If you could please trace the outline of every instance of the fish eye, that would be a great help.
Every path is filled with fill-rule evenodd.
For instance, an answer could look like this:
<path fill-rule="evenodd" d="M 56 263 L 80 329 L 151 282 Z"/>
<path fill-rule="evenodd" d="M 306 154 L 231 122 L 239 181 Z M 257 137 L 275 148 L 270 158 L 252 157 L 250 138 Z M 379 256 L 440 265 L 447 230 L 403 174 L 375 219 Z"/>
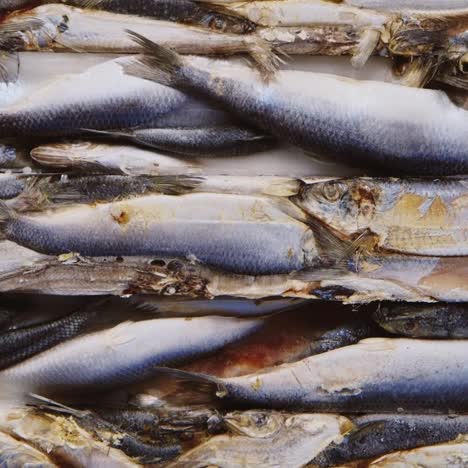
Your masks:
<path fill-rule="evenodd" d="M 220 30 L 224 30 L 225 29 L 225 25 L 224 21 L 220 18 L 216 16 L 215 16 L 210 20 L 209 25 L 212 29 Z"/>
<path fill-rule="evenodd" d="M 459 60 L 458 67 L 459 71 L 464 74 L 468 73 L 468 53 L 464 53 Z"/>
<path fill-rule="evenodd" d="M 321 194 L 327 201 L 334 202 L 338 201 L 342 197 L 346 190 L 346 188 L 344 184 L 337 182 L 327 182 L 322 187 Z"/>

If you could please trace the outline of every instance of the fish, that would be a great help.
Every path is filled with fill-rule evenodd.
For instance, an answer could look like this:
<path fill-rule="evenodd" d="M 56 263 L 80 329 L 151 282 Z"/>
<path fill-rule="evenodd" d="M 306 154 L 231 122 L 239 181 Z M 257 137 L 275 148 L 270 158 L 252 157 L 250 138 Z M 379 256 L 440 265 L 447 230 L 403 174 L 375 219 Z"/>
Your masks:
<path fill-rule="evenodd" d="M 16 158 L 16 150 L 13 146 L 2 144 L 0 144 L 0 167 L 3 167 L 8 166 L 14 162 Z"/>
<path fill-rule="evenodd" d="M 26 179 L 13 174 L 4 173 L 0 175 L 0 199 L 4 200 L 8 200 L 14 198 L 18 196 L 22 193 L 26 186 Z"/>
<path fill-rule="evenodd" d="M 130 141 L 134 143 L 179 155 L 199 157 L 222 156 L 226 157 L 250 154 L 269 149 L 277 144 L 274 138 L 246 128 L 217 126 L 206 128 L 172 128 L 138 129 L 127 131 L 112 132 L 108 131 L 99 131 L 98 133 L 121 139 Z"/>
<path fill-rule="evenodd" d="M 407 450 L 423 446 L 453 441 L 461 434 L 467 433 L 468 417 L 461 415 L 394 415 L 388 414 L 376 415 L 372 414 L 352 419 L 353 428 L 349 430 L 340 441 L 333 442 L 312 460 L 308 466 L 315 467 L 324 467 L 337 466 L 358 460 L 373 459 L 394 451 Z"/>
<path fill-rule="evenodd" d="M 42 84 L 32 93 L 0 109 L 0 136 L 6 137 L 73 135 L 81 135 L 86 127 L 101 130 L 120 128 L 129 128 L 146 125 L 152 125 L 165 127 L 191 125 L 195 121 L 202 126 L 212 126 L 231 120 L 225 113 L 170 88 L 154 84 L 124 75 L 120 65 L 131 58 L 122 57 L 93 66 L 82 73 L 58 76 Z M 112 88 L 107 84 L 112 81 Z"/>
<path fill-rule="evenodd" d="M 351 239 L 355 239 L 363 235 L 370 237 L 376 248 L 410 254 L 436 256 L 462 256 L 468 254 L 468 228 L 465 222 L 468 215 L 468 179 L 457 178 L 430 180 L 426 179 L 363 178 L 341 178 L 304 186 L 294 202 L 308 213 L 317 218 L 341 236 Z"/>
<path fill-rule="evenodd" d="M 124 66 L 125 73 L 197 94 L 215 102 L 236 114 L 246 122 L 312 153 L 332 156 L 334 160 L 354 166 L 378 168 L 392 173 L 427 175 L 462 175 L 468 172 L 467 148 L 464 130 L 468 122 L 468 112 L 454 105 L 443 92 L 421 89 L 413 89 L 388 83 L 357 81 L 329 75 L 285 71 L 276 73 L 274 78 L 267 83 L 253 71 L 234 77 L 197 67 L 171 50 L 159 45 L 132 31 L 129 35 L 145 48 L 145 55 Z M 386 103 L 391 102 L 391 113 Z"/>
<path fill-rule="evenodd" d="M 461 303 L 457 304 L 419 304 L 390 303 L 380 305 L 373 314 L 373 318 L 379 325 L 390 333 L 405 336 L 419 338 L 439 338 L 462 339 L 468 338 L 468 304 Z"/>
<path fill-rule="evenodd" d="M 439 341 L 398 338 L 369 338 L 358 343 L 304 359 L 292 364 L 287 364 L 244 376 L 223 379 L 175 370 L 160 369 L 161 375 L 180 384 L 171 397 L 179 402 L 188 397 L 192 403 L 198 400 L 204 404 L 239 405 L 269 409 L 300 409 L 309 411 L 341 413 L 411 413 L 430 414 L 464 413 L 467 406 L 463 397 L 468 387 L 466 356 L 466 343 L 462 340 Z"/>
<path fill-rule="evenodd" d="M 365 338 L 383 335 L 372 322 L 358 316 L 351 319 L 345 316 L 351 312 L 345 309 L 340 315 L 335 307 L 319 303 L 311 304 L 307 307 L 281 313 L 269 318 L 262 330 L 235 343 L 226 347 L 215 355 L 203 358 L 183 366 L 182 370 L 222 377 L 235 377 L 253 373 L 282 364 L 295 362 L 302 359 L 356 343 Z"/>
<path fill-rule="evenodd" d="M 303 26 L 321 24 L 339 24 L 371 27 L 377 29 L 383 28 L 392 17 L 380 11 L 374 11 L 368 8 L 363 9 L 348 5 L 344 2 L 338 2 L 323 0 L 290 0 L 285 4 L 282 0 L 278 1 L 270 0 L 241 2 L 228 7 L 234 11 L 244 16 L 256 24 L 267 27 L 286 26 Z"/>
<path fill-rule="evenodd" d="M 48 456 L 22 441 L 15 438 L 3 432 L 0 432 L 0 466 L 7 468 L 34 467 L 41 468 L 55 468 L 58 466 L 50 460 Z"/>
<path fill-rule="evenodd" d="M 95 436 L 82 428 L 72 419 L 58 415 L 49 414 L 39 411 L 34 408 L 20 407 L 6 412 L 1 416 L 0 425 L 2 430 L 46 453 L 51 461 L 46 467 L 53 466 L 96 466 L 108 468 L 134 468 L 142 466 L 121 451 L 95 439 Z"/>
<path fill-rule="evenodd" d="M 418 448 L 413 450 L 397 452 L 392 454 L 385 455 L 369 464 L 370 467 L 393 467 L 416 466 L 424 466 L 430 468 L 435 468 L 445 466 L 462 467 L 466 465 L 466 461 L 468 457 L 468 443 L 465 437 L 460 437 L 459 439 L 451 443 L 442 444 Z"/>
<path fill-rule="evenodd" d="M 242 34 L 249 33 L 255 30 L 255 24 L 239 15 L 238 15 L 227 9 L 217 6 L 205 4 L 201 4 L 191 0 L 88 0 L 67 0 L 63 3 L 81 8 L 89 8 L 122 14 L 152 17 L 164 20 L 196 25 L 227 33 Z"/>
<path fill-rule="evenodd" d="M 4 369 L 23 361 L 52 347 L 67 340 L 71 339 L 87 330 L 95 317 L 97 313 L 98 304 L 94 307 L 89 306 L 60 318 L 44 323 L 14 330 L 8 331 L 0 335 L 0 369 Z"/>
<path fill-rule="evenodd" d="M 31 151 L 31 158 L 42 166 L 60 169 L 73 169 L 84 171 L 94 170 L 103 173 L 120 174 L 131 176 L 149 175 L 153 176 L 181 174 L 188 175 L 200 174 L 202 170 L 200 162 L 193 160 L 189 161 L 149 150 L 127 145 L 111 144 L 88 141 L 82 141 L 46 144 L 35 148 Z"/>
<path fill-rule="evenodd" d="M 248 317 L 265 316 L 294 309 L 302 305 L 307 301 L 296 298 L 267 298 L 259 300 L 252 300 L 239 298 L 221 297 L 214 300 L 210 300 L 176 297 L 162 297 L 158 295 L 134 295 L 129 299 L 131 304 L 144 311 L 164 317 L 183 316 L 188 317 L 214 315 L 219 316 Z"/>
<path fill-rule="evenodd" d="M 173 468 L 186 466 L 201 467 L 212 465 L 225 466 L 228 459 L 230 466 L 277 466 L 302 467 L 316 454 L 334 440 L 340 439 L 350 423 L 345 417 L 333 415 L 317 414 L 287 414 L 256 411 L 249 411 L 229 414 L 225 416 L 227 424 L 239 431 L 239 435 L 217 435 L 186 453 L 168 465 Z"/>
<path fill-rule="evenodd" d="M 3 21 L 3 27 L 11 31 L 18 30 L 14 35 L 15 43 L 9 48 L 18 51 L 38 51 L 42 50 L 65 51 L 75 51 L 93 53 L 115 53 L 124 54 L 141 52 L 141 48 L 128 38 L 125 31 L 130 26 L 156 40 L 161 41 L 182 53 L 206 55 L 228 55 L 246 53 L 261 67 L 268 69 L 275 66 L 276 58 L 267 44 L 254 34 L 235 34 L 227 32 L 215 31 L 202 27 L 180 24 L 148 17 L 129 15 L 89 9 L 83 9 L 61 4 L 45 4 L 38 7 L 9 15 Z M 42 21 L 41 27 L 24 32 L 24 22 Z M 236 21 L 242 21 L 242 17 Z"/>
<path fill-rule="evenodd" d="M 30 0 L 3 0 L 1 5 L 0 8 L 0 12 L 4 13 L 2 12 L 18 9 L 23 7 L 30 3 Z"/>
<path fill-rule="evenodd" d="M 36 393 L 73 393 L 79 391 L 102 391 L 134 384 L 152 376 L 154 366 L 179 362 L 213 352 L 234 341 L 254 332 L 261 327 L 262 321 L 258 319 L 242 319 L 214 317 L 201 317 L 189 320 L 183 319 L 159 319 L 136 322 L 125 322 L 106 330 L 89 333 L 60 344 L 21 363 L 0 372 L 0 379 L 20 388 L 30 388 Z"/>
<path fill-rule="evenodd" d="M 157 193 L 172 195 L 177 195 L 194 191 L 198 185 L 202 183 L 202 178 L 186 176 L 173 176 L 133 177 L 114 175 L 100 175 L 67 178 L 62 176 L 59 181 L 53 181 L 50 177 L 38 178 L 33 179 L 23 191 L 9 206 L 18 211 L 24 212 L 29 211 L 39 211 L 58 206 L 82 203 L 89 204 L 107 201 L 113 201 Z"/>
<path fill-rule="evenodd" d="M 207 193 L 190 193 L 185 195 L 148 195 L 121 201 L 91 205 L 82 205 L 60 208 L 49 213 L 19 214 L 4 204 L 0 206 L 2 231 L 7 239 L 38 252 L 55 256 L 76 251 L 81 255 L 94 257 L 117 256 L 169 255 L 188 258 L 228 272 L 251 275 L 264 275 L 283 274 L 314 267 L 323 263 L 313 231 L 301 218 L 302 213 L 286 201 L 263 196 Z"/>
<path fill-rule="evenodd" d="M 467 7 L 466 0 L 383 0 L 344 0 L 342 3 L 353 6 L 364 8 L 401 11 L 402 10 L 437 10 L 462 9 Z"/>

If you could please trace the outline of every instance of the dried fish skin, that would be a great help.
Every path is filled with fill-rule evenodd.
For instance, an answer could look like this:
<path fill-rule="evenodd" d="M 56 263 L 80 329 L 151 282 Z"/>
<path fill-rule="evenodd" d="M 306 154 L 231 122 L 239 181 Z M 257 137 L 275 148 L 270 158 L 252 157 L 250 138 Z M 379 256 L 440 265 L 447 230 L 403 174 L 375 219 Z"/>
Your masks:
<path fill-rule="evenodd" d="M 429 446 L 407 451 L 398 452 L 384 456 L 372 462 L 369 466 L 374 467 L 401 467 L 413 465 L 414 466 L 424 466 L 434 468 L 442 466 L 463 467 L 468 459 L 468 444 L 465 437 L 460 437 L 459 439 L 451 443 Z"/>
<path fill-rule="evenodd" d="M 77 7 L 98 9 L 115 13 L 153 17 L 158 19 L 178 22 L 206 27 L 218 31 L 239 34 L 243 34 L 251 32 L 255 29 L 255 25 L 239 15 L 235 15 L 227 9 L 217 8 L 210 5 L 203 5 L 191 0 L 90 0 L 66 0 L 65 3 Z"/>
<path fill-rule="evenodd" d="M 151 195 L 93 206 L 82 205 L 58 210 L 50 214 L 18 215 L 4 205 L 4 232 L 7 239 L 39 252 L 58 255 L 69 252 L 78 252 L 82 255 L 94 257 L 107 256 L 119 256 L 172 255 L 178 257 L 191 258 L 224 271 L 242 274 L 265 275 L 288 273 L 314 266 L 320 259 L 313 232 L 307 225 L 287 213 L 294 213 L 294 206 L 267 197 L 242 195 L 194 193 L 180 196 L 160 195 Z"/>
<path fill-rule="evenodd" d="M 201 467 L 212 465 L 225 466 L 227 459 L 230 466 L 276 466 L 301 467 L 323 448 L 327 446 L 331 441 L 339 439 L 350 423 L 346 418 L 340 416 L 319 414 L 304 414 L 290 415 L 263 413 L 254 411 L 239 414 L 233 413 L 226 416 L 229 425 L 238 427 L 245 432 L 240 435 L 218 435 L 181 456 L 169 466 L 174 468 L 186 466 Z M 237 421 L 241 422 L 241 426 L 237 425 Z"/>
<path fill-rule="evenodd" d="M 85 127 L 100 130 L 132 127 L 145 125 L 184 126 L 187 118 L 194 119 L 201 125 L 215 125 L 226 121 L 226 115 L 218 110 L 190 97 L 166 87 L 153 84 L 126 76 L 122 73 L 121 65 L 131 58 L 123 57 L 94 66 L 79 74 L 60 76 L 40 87 L 34 94 L 1 109 L 0 116 L 2 123 L 0 134 L 5 137 L 56 135 L 71 135 L 82 134 Z M 111 79 L 114 86 L 107 86 Z"/>
<path fill-rule="evenodd" d="M 335 160 L 356 166 L 375 167 L 397 173 L 428 175 L 464 175 L 468 170 L 466 155 L 468 149 L 464 132 L 468 122 L 468 113 L 454 105 L 444 93 L 430 90 L 413 89 L 388 83 L 361 82 L 328 75 L 286 71 L 277 73 L 274 80 L 266 82 L 253 72 L 235 78 L 194 66 L 191 62 L 135 33 L 133 38 L 145 48 L 147 55 L 138 59 L 133 65 L 125 66 L 125 72 L 204 96 L 235 113 L 246 122 L 315 154 L 332 155 Z"/>
<path fill-rule="evenodd" d="M 350 179 L 344 178 L 304 186 L 300 194 L 294 200 L 299 206 L 313 216 L 319 219 L 336 233 L 348 239 L 354 239 L 364 234 L 369 236 L 378 248 L 410 254 L 442 256 L 460 256 L 468 254 L 468 228 L 465 223 L 468 216 L 468 181 L 464 178 L 456 178 L 432 180 L 422 179 L 358 178 Z"/>
<path fill-rule="evenodd" d="M 181 53 L 208 55 L 228 55 L 242 53 L 251 54 L 252 58 L 261 65 L 268 66 L 274 58 L 270 49 L 256 35 L 219 32 L 205 28 L 181 24 L 148 17 L 134 16 L 103 11 L 78 8 L 61 4 L 45 4 L 26 11 L 12 14 L 4 20 L 3 25 L 13 31 L 16 26 L 18 31 L 14 36 L 15 42 L 10 48 L 25 51 L 47 50 L 62 51 L 84 51 L 90 53 L 117 53 L 124 54 L 141 52 L 141 48 L 128 38 L 126 31 L 130 26 L 155 40 L 163 42 Z M 31 17 L 42 22 L 41 27 L 24 31 L 25 20 L 31 21 Z"/>
<path fill-rule="evenodd" d="M 177 371 L 167 371 L 169 378 L 175 377 L 181 382 L 177 400 L 183 400 L 184 396 L 180 393 L 186 384 L 191 386 L 190 398 L 194 401 L 197 395 L 206 402 L 207 396 L 215 404 L 239 404 L 262 408 L 282 409 L 297 408 L 323 412 L 367 413 L 410 413 L 431 414 L 462 413 L 466 411 L 466 404 L 463 398 L 468 386 L 465 342 L 461 340 L 445 341 L 378 338 L 370 338 L 356 344 L 307 358 L 301 361 L 240 377 L 226 379 L 204 378 L 203 389 L 194 382 L 204 377 L 199 374 L 181 373 Z"/>
<path fill-rule="evenodd" d="M 58 143 L 40 146 L 31 150 L 31 156 L 33 160 L 45 167 L 65 169 L 63 168 L 75 169 L 83 171 L 92 170 L 105 173 L 118 174 L 124 174 L 128 176 L 150 175 L 152 176 L 181 174 L 186 175 L 193 175 L 202 173 L 201 164 L 193 160 L 189 161 L 180 159 L 150 150 L 140 148 L 129 145 L 104 144 L 88 141 L 76 141 L 68 143 Z"/>
<path fill-rule="evenodd" d="M 463 303 L 457 304 L 445 304 L 441 303 L 433 304 L 421 304 L 387 303 L 377 308 L 373 315 L 373 319 L 382 327 L 390 333 L 402 336 L 415 337 L 462 339 L 468 338 L 468 305 Z"/>
<path fill-rule="evenodd" d="M 318 466 L 322 467 L 337 466 L 357 460 L 372 459 L 399 450 L 409 450 L 417 447 L 453 441 L 461 434 L 467 433 L 467 416 L 423 415 L 393 415 L 387 414 L 375 415 L 371 414 L 366 416 L 353 418 L 352 422 L 354 426 L 341 440 L 331 444 L 315 458 L 311 461 L 310 466 Z"/>
<path fill-rule="evenodd" d="M 0 199 L 4 200 L 8 200 L 14 198 L 18 196 L 22 193 L 26 186 L 26 178 L 12 174 L 0 174 Z"/>
<path fill-rule="evenodd" d="M 334 2 L 318 0 L 290 0 L 286 3 L 272 0 L 273 1 L 254 1 L 242 2 L 229 7 L 234 11 L 243 15 L 256 24 L 269 27 L 284 26 L 303 26 L 321 24 L 345 24 L 359 27 L 364 26 L 378 29 L 382 28 L 391 17 L 384 13 L 367 9 L 356 8 L 342 3 L 338 4 Z"/>
<path fill-rule="evenodd" d="M 11 165 L 15 160 L 16 158 L 16 149 L 13 147 L 9 145 L 0 144 L 0 166 L 3 167 Z"/>
<path fill-rule="evenodd" d="M 101 442 L 96 440 L 94 436 L 80 427 L 76 422 L 69 418 L 41 413 L 29 408 L 19 408 L 2 415 L 0 425 L 3 430 L 27 442 L 45 452 L 59 466 L 66 464 L 74 466 L 97 466 L 109 468 L 135 468 L 141 465 L 125 455 L 124 453 Z"/>
<path fill-rule="evenodd" d="M 0 435 L 0 463 L 2 467 L 9 468 L 38 467 L 36 468 L 55 468 L 57 465 L 50 460 L 47 456 L 34 448 L 19 440 L 18 440 L 7 434 L 2 432 Z"/>

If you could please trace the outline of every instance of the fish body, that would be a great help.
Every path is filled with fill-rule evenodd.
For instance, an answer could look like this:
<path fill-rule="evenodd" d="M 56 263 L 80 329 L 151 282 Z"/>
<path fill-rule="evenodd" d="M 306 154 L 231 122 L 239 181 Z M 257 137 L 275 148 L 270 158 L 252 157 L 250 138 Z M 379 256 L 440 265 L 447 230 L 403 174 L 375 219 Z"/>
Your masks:
<path fill-rule="evenodd" d="M 105 468 L 135 468 L 141 465 L 128 457 L 122 452 L 96 439 L 94 435 L 79 426 L 73 419 L 64 417 L 60 415 L 45 414 L 29 408 L 18 408 L 7 412 L 1 418 L 0 425 L 3 430 L 46 453 L 53 462 L 44 465 L 44 468 L 54 466 L 80 466 L 85 467 L 97 466 Z"/>
<path fill-rule="evenodd" d="M 355 26 L 364 26 L 378 28 L 382 28 L 389 19 L 389 16 L 381 12 L 357 8 L 345 4 L 346 2 L 338 4 L 334 2 L 318 0 L 288 0 L 286 4 L 284 1 L 249 1 L 230 6 L 233 11 L 243 15 L 253 22 L 260 25 L 269 27 L 282 26 L 303 26 L 321 24 L 335 24 L 333 25 L 345 24 Z"/>
<path fill-rule="evenodd" d="M 230 466 L 277 466 L 302 467 L 317 453 L 335 439 L 339 439 L 350 422 L 342 416 L 315 414 L 303 414 L 291 415 L 276 413 L 262 413 L 260 410 L 242 413 L 230 413 L 225 418 L 228 425 L 241 434 L 237 435 L 221 435 L 215 436 L 181 456 L 168 466 L 175 468 L 187 466 L 202 467 L 210 465 L 225 466 L 228 459 Z"/>
<path fill-rule="evenodd" d="M 153 375 L 154 366 L 184 361 L 216 350 L 253 332 L 261 326 L 261 320 L 243 320 L 227 318 L 209 317 L 189 320 L 181 319 L 160 319 L 137 322 L 125 322 L 113 328 L 84 335 L 56 346 L 0 373 L 0 377 L 21 388 L 30 387 L 37 389 L 74 392 L 78 389 L 106 389 L 123 386 L 138 382 Z"/>
<path fill-rule="evenodd" d="M 227 10 L 216 8 L 201 4 L 191 0 L 90 0 L 68 0 L 64 3 L 81 8 L 93 8 L 120 14 L 154 17 L 163 20 L 172 21 L 196 25 L 223 32 L 242 34 L 251 32 L 255 29 L 255 25 L 239 15 L 236 15 Z"/>
<path fill-rule="evenodd" d="M 26 186 L 26 179 L 22 177 L 18 177 L 12 174 L 0 174 L 0 199 L 6 200 L 14 198 L 21 194 Z"/>
<path fill-rule="evenodd" d="M 409 466 L 424 466 L 428 468 L 436 468 L 446 466 L 461 468 L 466 466 L 468 458 L 468 444 L 465 438 L 461 437 L 460 439 L 451 443 L 423 447 L 412 450 L 398 452 L 386 455 L 370 463 L 370 467 L 402 468 Z"/>
<path fill-rule="evenodd" d="M 82 141 L 78 141 L 71 143 L 59 143 L 44 145 L 33 149 L 30 156 L 38 163 L 44 166 L 54 168 L 66 168 L 82 170 L 90 170 L 94 169 L 99 172 L 137 176 L 142 175 L 164 175 L 181 174 L 188 175 L 201 173 L 200 163 L 192 160 L 188 161 L 153 151 L 140 148 L 129 145 L 120 145 Z"/>
<path fill-rule="evenodd" d="M 42 324 L 19 329 L 6 332 L 0 335 L 0 368 L 5 368 L 13 365 L 69 339 L 74 337 L 86 330 L 92 320 L 96 315 L 96 311 L 87 308 L 61 318 Z"/>
<path fill-rule="evenodd" d="M 408 10 L 434 10 L 463 9 L 468 7 L 466 0 L 345 0 L 344 3 L 351 6 L 383 10 L 403 11 Z"/>
<path fill-rule="evenodd" d="M 354 239 L 365 233 L 374 238 L 378 248 L 412 254 L 442 256 L 468 255 L 468 227 L 465 222 L 468 217 L 468 179 L 458 178 L 430 180 L 424 179 L 352 178 L 322 182 L 305 186 L 294 201 L 311 215 L 319 219 L 336 232 L 349 239 Z"/>
<path fill-rule="evenodd" d="M 401 413 L 464 413 L 467 407 L 464 395 L 468 389 L 468 366 L 466 362 L 466 345 L 464 341 L 442 341 L 378 338 L 370 338 L 356 344 L 307 358 L 303 360 L 245 376 L 226 379 L 209 379 L 217 392 L 215 399 L 218 403 L 243 404 L 260 408 L 299 408 L 323 412 L 370 413 L 376 412 Z"/>
<path fill-rule="evenodd" d="M 99 130 L 134 127 L 143 125 L 184 126 L 188 119 L 202 125 L 211 125 L 225 121 L 225 114 L 185 95 L 171 89 L 126 76 L 122 73 L 121 64 L 130 58 L 124 57 L 97 65 L 75 75 L 62 75 L 46 83 L 33 93 L 0 110 L 0 135 L 11 137 L 45 135 L 59 135 L 82 134 L 85 127 Z M 112 88 L 108 85 L 112 81 Z"/>
<path fill-rule="evenodd" d="M 240 195 L 195 193 L 186 195 L 150 195 L 112 203 L 106 203 L 93 206 L 84 205 L 60 209 L 53 214 L 17 215 L 7 208 L 4 221 L 4 231 L 7 238 L 33 250 L 53 255 L 76 251 L 82 255 L 96 257 L 109 255 L 118 256 L 170 255 L 178 257 L 188 257 L 223 270 L 242 274 L 267 275 L 291 272 L 313 266 L 319 259 L 313 231 L 307 225 L 288 214 L 288 210 L 295 216 L 294 206 L 281 203 L 267 197 Z"/>
<path fill-rule="evenodd" d="M 13 147 L 9 145 L 0 144 L 0 166 L 2 167 L 11 165 L 15 160 L 16 158 L 16 149 Z"/>
<path fill-rule="evenodd" d="M 372 459 L 396 451 L 413 449 L 418 447 L 452 441 L 462 434 L 466 434 L 468 430 L 468 420 L 466 416 L 424 415 L 371 415 L 355 418 L 352 422 L 354 426 L 341 440 L 331 444 L 320 453 L 316 458 L 311 461 L 310 465 L 324 467 L 337 466 L 358 460 Z"/>
<path fill-rule="evenodd" d="M 247 128 L 218 126 L 206 128 L 173 128 L 137 129 L 127 133 L 121 132 L 109 133 L 110 136 L 122 137 L 136 143 L 172 153 L 188 156 L 236 156 L 253 153 L 268 149 L 276 144 L 273 138 Z"/>
<path fill-rule="evenodd" d="M 468 338 L 468 304 L 445 304 L 441 303 L 435 304 L 419 304 L 390 303 L 381 305 L 373 315 L 374 320 L 382 327 L 391 333 L 411 337 L 443 338 L 460 339 Z"/>
<path fill-rule="evenodd" d="M 45 455 L 31 446 L 4 433 L 0 433 L 0 465 L 3 468 L 21 468 L 25 467 L 44 468 L 53 468 L 57 466 Z"/>
<path fill-rule="evenodd" d="M 145 295 L 136 295 L 130 299 L 131 303 L 143 310 L 160 315 L 169 317 L 172 316 L 202 316 L 213 315 L 222 316 L 245 317 L 265 316 L 293 309 L 298 307 L 305 303 L 305 301 L 297 298 L 268 298 L 261 300 L 251 300 L 239 298 L 218 298 L 214 300 L 194 299 L 187 298 L 169 297 Z"/>
<path fill-rule="evenodd" d="M 246 122 L 315 154 L 332 156 L 335 160 L 355 166 L 380 168 L 395 173 L 430 175 L 462 175 L 468 172 L 468 145 L 464 134 L 468 124 L 468 112 L 455 106 L 443 92 L 410 88 L 388 83 L 352 80 L 329 75 L 287 71 L 279 71 L 272 80 L 266 82 L 253 71 L 233 76 L 195 66 L 191 62 L 137 34 L 132 34 L 133 38 L 144 47 L 147 55 L 136 60 L 134 64 L 125 67 L 126 73 L 154 80 L 176 88 L 203 95 L 236 114 Z"/>
<path fill-rule="evenodd" d="M 76 8 L 68 5 L 58 4 L 45 4 L 23 12 L 10 15 L 4 22 L 12 31 L 17 26 L 16 40 L 17 44 L 16 49 L 25 50 L 85 51 L 91 53 L 138 53 L 142 50 L 128 38 L 125 31 L 130 27 L 137 29 L 141 34 L 147 34 L 155 40 L 161 41 L 182 53 L 217 55 L 221 54 L 226 55 L 240 53 L 261 51 L 261 42 L 254 36 L 213 31 L 206 28 L 180 24 L 148 17 L 128 15 L 96 10 Z M 24 21 L 32 18 L 42 21 L 42 27 L 24 31 Z M 251 26 L 250 22 L 237 18 L 238 23 Z"/>

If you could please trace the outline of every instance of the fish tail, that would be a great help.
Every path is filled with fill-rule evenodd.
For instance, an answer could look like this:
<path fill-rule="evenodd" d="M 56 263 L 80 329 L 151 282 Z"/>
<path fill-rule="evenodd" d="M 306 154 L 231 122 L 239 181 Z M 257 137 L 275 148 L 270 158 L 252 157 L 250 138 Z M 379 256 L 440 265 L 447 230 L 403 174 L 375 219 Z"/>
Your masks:
<path fill-rule="evenodd" d="M 364 31 L 357 46 L 354 51 L 353 55 L 351 59 L 351 63 L 353 67 L 359 69 L 363 67 L 374 52 L 379 43 L 381 36 L 380 31 L 372 29 Z"/>
<path fill-rule="evenodd" d="M 14 200 L 14 208 L 15 212 L 39 211 L 45 208 L 48 204 L 49 197 L 47 191 L 50 181 L 49 177 L 42 178 L 38 177 L 33 177 L 28 180 L 24 189 L 20 195 Z"/>
<path fill-rule="evenodd" d="M 152 384 L 155 382 L 158 388 L 164 388 L 165 392 L 164 399 L 173 404 L 184 405 L 184 404 L 199 405 L 220 406 L 223 398 L 228 397 L 228 391 L 224 383 L 218 378 L 202 374 L 175 369 L 162 367 L 153 369 L 156 382 L 153 379 Z"/>
<path fill-rule="evenodd" d="M 273 76 L 280 66 L 285 63 L 284 59 L 280 57 L 276 50 L 272 45 L 260 38 L 253 38 L 248 37 L 249 41 L 247 45 L 247 51 L 265 80 Z"/>
<path fill-rule="evenodd" d="M 162 84 L 168 86 L 175 86 L 177 83 L 177 78 L 178 72 L 180 72 L 184 65 L 184 61 L 181 56 L 169 48 L 158 45 L 140 34 L 130 30 L 126 30 L 133 41 L 142 47 L 145 55 L 139 57 L 135 60 L 128 63 L 124 63 L 122 66 L 126 74 Z"/>
<path fill-rule="evenodd" d="M 37 147 L 31 150 L 30 154 L 32 159 L 42 166 L 61 168 L 75 167 L 75 152 L 72 150 L 70 145 L 64 144 L 58 144 L 56 145 L 45 145 Z"/>
<path fill-rule="evenodd" d="M 118 130 L 100 130 L 84 128 L 79 129 L 84 132 L 97 135 L 101 135 L 105 137 L 118 138 L 122 137 L 123 138 L 131 138 L 134 134 L 130 131 L 126 132 L 121 130 L 117 131 Z"/>
<path fill-rule="evenodd" d="M 153 190 L 156 192 L 168 195 L 182 195 L 193 191 L 204 181 L 204 177 L 188 176 L 172 176 L 155 176 L 152 178 L 153 184 Z"/>

